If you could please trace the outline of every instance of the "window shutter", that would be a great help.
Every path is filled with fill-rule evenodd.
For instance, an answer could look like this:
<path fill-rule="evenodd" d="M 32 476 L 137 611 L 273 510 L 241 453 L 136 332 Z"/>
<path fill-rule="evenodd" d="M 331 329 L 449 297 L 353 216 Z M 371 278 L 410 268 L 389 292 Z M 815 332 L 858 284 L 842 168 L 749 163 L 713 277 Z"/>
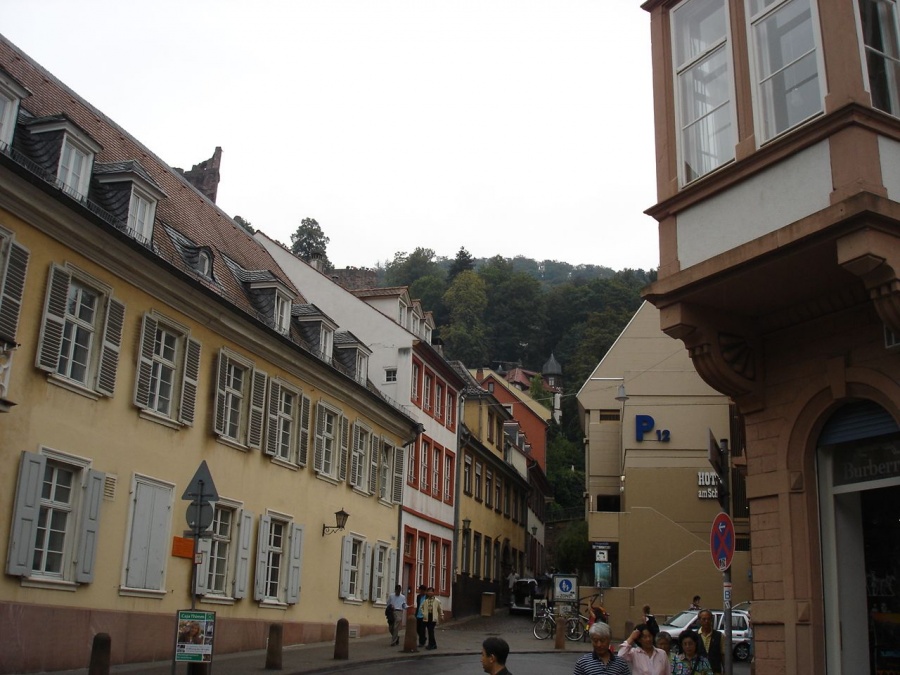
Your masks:
<path fill-rule="evenodd" d="M 351 563 L 353 538 L 349 535 L 342 537 L 342 547 L 341 570 L 339 597 L 344 598 L 349 597 L 350 589 L 350 567 Z"/>
<path fill-rule="evenodd" d="M 59 266 L 53 265 L 49 276 L 40 336 L 35 367 L 48 372 L 56 372 L 58 368 L 66 310 L 68 291 L 71 279 L 71 275 Z"/>
<path fill-rule="evenodd" d="M 356 486 L 360 486 L 361 468 L 361 455 L 360 451 L 361 429 L 358 422 L 353 422 L 353 432 L 352 447 L 350 451 L 350 484 Z"/>
<path fill-rule="evenodd" d="M 199 341 L 186 337 L 185 359 L 181 393 L 181 403 L 179 409 L 179 421 L 188 426 L 192 426 L 195 418 L 196 397 L 198 389 L 201 347 Z"/>
<path fill-rule="evenodd" d="M 0 336 L 8 340 L 15 341 L 23 296 L 29 253 L 27 249 L 13 241 L 10 245 L 7 263 L 2 284 L 2 295 L 0 295 Z"/>
<path fill-rule="evenodd" d="M 249 572 L 253 541 L 252 532 L 254 517 L 251 511 L 242 510 L 239 521 L 238 542 L 232 596 L 236 599 L 246 598 L 249 579 Z"/>
<path fill-rule="evenodd" d="M 219 351 L 218 363 L 216 373 L 216 403 L 214 417 L 213 421 L 214 425 L 214 433 L 221 435 L 225 435 L 225 412 L 226 398 L 225 385 L 227 377 L 227 371 L 229 360 L 222 350 Z"/>
<path fill-rule="evenodd" d="M 288 564 L 288 584 L 286 602 L 289 604 L 296 604 L 299 600 L 301 584 L 302 570 L 302 555 L 304 530 L 303 526 L 291 524 L 290 541 L 290 552 Z"/>
<path fill-rule="evenodd" d="M 364 544 L 364 555 L 362 587 L 361 599 L 364 601 L 368 601 L 370 594 L 371 575 L 372 555 L 372 547 L 370 543 L 366 542 Z"/>
<path fill-rule="evenodd" d="M 7 564 L 7 574 L 19 576 L 29 576 L 32 568 L 34 545 L 39 517 L 41 492 L 46 461 L 45 457 L 36 453 L 22 452 L 17 485 L 11 534 Z"/>
<path fill-rule="evenodd" d="M 113 396 L 116 382 L 116 374 L 124 323 L 125 305 L 111 296 L 108 301 L 101 349 L 100 364 L 98 371 L 96 387 L 97 391 L 108 396 Z"/>
<path fill-rule="evenodd" d="M 158 323 L 149 313 L 143 315 L 138 364 L 138 370 L 134 398 L 135 405 L 142 409 L 147 408 L 149 400 L 149 391 L 153 361 L 156 334 Z"/>
<path fill-rule="evenodd" d="M 279 405 L 281 385 L 277 382 L 273 380 L 269 383 L 269 388 L 265 453 L 273 456 L 277 454 L 278 436 L 278 421 Z"/>
<path fill-rule="evenodd" d="M 402 504 L 405 466 L 404 456 L 405 454 L 405 449 L 401 447 L 395 447 L 394 452 L 393 478 L 392 501 L 397 504 Z"/>
<path fill-rule="evenodd" d="M 340 447 L 339 470 L 339 480 L 343 481 L 346 480 L 349 448 L 350 443 L 349 420 L 341 414 L 340 419 Z"/>
<path fill-rule="evenodd" d="M 311 400 L 306 396 L 302 394 L 300 404 L 300 427 L 298 457 L 298 463 L 302 466 L 306 466 L 308 461 L 308 449 L 310 429 L 310 418 Z"/>
<path fill-rule="evenodd" d="M 392 593 L 396 585 L 397 573 L 397 549 L 390 549 L 388 557 L 388 585 L 389 593 Z"/>
<path fill-rule="evenodd" d="M 74 581 L 81 583 L 89 583 L 93 581 L 100 520 L 100 510 L 104 488 L 105 473 L 88 469 L 86 478 L 77 543 L 77 549 Z"/>
<path fill-rule="evenodd" d="M 252 448 L 257 449 L 261 449 L 263 429 L 265 406 L 266 385 L 268 377 L 266 373 L 260 370 L 252 369 L 252 384 L 250 400 L 250 409 L 247 440 L 247 445 Z"/>
<path fill-rule="evenodd" d="M 324 432 L 326 411 L 320 403 L 317 403 L 316 428 L 314 459 L 314 469 L 319 472 L 324 471 Z"/>
<path fill-rule="evenodd" d="M 201 555 L 201 563 L 195 566 L 195 593 L 198 595 L 205 595 L 210 591 L 207 584 L 208 578 L 210 557 L 212 545 L 212 540 L 208 537 L 204 537 L 199 539 L 195 539 L 197 546 L 196 552 Z"/>
<path fill-rule="evenodd" d="M 378 473 L 381 454 L 381 443 L 379 438 L 374 433 L 371 435 L 370 466 L 368 492 L 371 494 L 376 494 L 378 490 Z"/>
<path fill-rule="evenodd" d="M 267 515 L 261 515 L 257 541 L 256 573 L 255 578 L 254 599 L 261 602 L 265 597 L 265 588 L 267 561 L 268 543 L 268 537 L 271 521 L 271 517 Z"/>

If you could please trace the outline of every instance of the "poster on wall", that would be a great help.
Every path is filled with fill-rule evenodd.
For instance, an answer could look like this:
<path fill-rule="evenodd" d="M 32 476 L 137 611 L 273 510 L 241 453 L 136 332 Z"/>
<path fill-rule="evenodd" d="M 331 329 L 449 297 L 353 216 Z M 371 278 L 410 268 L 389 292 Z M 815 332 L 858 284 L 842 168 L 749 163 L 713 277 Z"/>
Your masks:
<path fill-rule="evenodd" d="M 595 562 L 595 586 L 599 588 L 610 588 L 612 585 L 612 564 L 608 562 Z"/>
<path fill-rule="evenodd" d="M 215 612 L 187 610 L 178 610 L 177 615 L 177 628 L 175 650 L 175 662 L 201 662 L 208 663 L 212 661 L 215 623 Z"/>

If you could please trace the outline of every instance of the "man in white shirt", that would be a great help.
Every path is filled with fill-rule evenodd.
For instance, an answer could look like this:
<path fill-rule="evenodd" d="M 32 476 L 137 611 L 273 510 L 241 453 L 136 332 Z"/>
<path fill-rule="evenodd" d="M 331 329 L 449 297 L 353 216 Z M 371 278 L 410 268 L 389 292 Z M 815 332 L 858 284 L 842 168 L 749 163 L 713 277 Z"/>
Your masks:
<path fill-rule="evenodd" d="M 401 585 L 395 585 L 395 592 L 388 597 L 388 605 L 393 608 L 394 616 L 394 620 L 390 627 L 392 639 L 391 646 L 396 646 L 399 642 L 399 636 L 400 628 L 407 606 L 406 598 L 401 591 Z"/>

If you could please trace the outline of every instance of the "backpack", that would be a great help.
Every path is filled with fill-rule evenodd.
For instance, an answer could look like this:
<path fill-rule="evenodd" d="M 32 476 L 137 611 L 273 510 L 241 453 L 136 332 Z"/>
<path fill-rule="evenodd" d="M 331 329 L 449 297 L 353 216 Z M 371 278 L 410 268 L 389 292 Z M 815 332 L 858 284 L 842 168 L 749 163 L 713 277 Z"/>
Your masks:
<path fill-rule="evenodd" d="M 386 619 L 389 624 L 394 624 L 394 613 L 392 605 L 390 603 L 386 606 L 385 613 Z"/>

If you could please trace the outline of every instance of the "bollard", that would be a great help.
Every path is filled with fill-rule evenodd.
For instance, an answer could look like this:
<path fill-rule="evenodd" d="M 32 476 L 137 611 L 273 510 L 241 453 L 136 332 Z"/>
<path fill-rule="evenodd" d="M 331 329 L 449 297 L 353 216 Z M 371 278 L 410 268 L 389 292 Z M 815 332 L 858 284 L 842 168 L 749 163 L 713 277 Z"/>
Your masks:
<path fill-rule="evenodd" d="M 565 650 L 565 629 L 566 619 L 563 615 L 556 616 L 555 639 L 555 649 L 561 650 Z"/>
<path fill-rule="evenodd" d="M 342 618 L 337 621 L 335 641 L 334 654 L 334 660 L 348 660 L 349 656 L 349 622 L 346 618 Z"/>
<path fill-rule="evenodd" d="M 404 619 L 406 623 L 404 631 L 403 644 L 402 652 L 407 653 L 413 653 L 418 652 L 417 645 L 418 645 L 417 622 L 415 615 L 416 610 L 415 599 L 410 588 L 408 590 L 407 609 L 404 613 Z"/>
<path fill-rule="evenodd" d="M 267 643 L 265 669 L 268 670 L 282 670 L 283 624 L 271 624 L 269 628 L 269 634 Z"/>
<path fill-rule="evenodd" d="M 108 675 L 110 671 L 111 641 L 110 635 L 106 633 L 98 633 L 93 637 L 88 675 Z"/>

